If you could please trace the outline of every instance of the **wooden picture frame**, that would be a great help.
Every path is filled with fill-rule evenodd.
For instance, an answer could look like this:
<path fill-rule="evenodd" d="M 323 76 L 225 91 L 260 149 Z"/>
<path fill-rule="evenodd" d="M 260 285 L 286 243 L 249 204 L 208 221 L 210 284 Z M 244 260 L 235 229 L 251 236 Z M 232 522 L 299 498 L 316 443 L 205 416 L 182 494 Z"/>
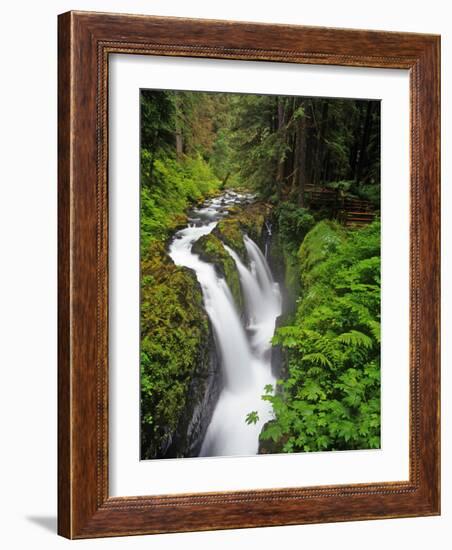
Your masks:
<path fill-rule="evenodd" d="M 440 142 L 440 37 L 432 35 L 201 20 L 80 12 L 69 12 L 59 16 L 58 193 L 59 224 L 58 265 L 59 312 L 58 323 L 58 456 L 58 533 L 69 538 L 81 538 L 402 517 L 436 515 L 440 513 L 440 377 L 439 364 Z M 410 166 L 410 481 L 277 489 L 137 497 L 110 497 L 108 490 L 108 226 L 108 60 L 111 53 L 251 60 L 360 67 L 409 69 L 410 76 L 411 135 Z"/>

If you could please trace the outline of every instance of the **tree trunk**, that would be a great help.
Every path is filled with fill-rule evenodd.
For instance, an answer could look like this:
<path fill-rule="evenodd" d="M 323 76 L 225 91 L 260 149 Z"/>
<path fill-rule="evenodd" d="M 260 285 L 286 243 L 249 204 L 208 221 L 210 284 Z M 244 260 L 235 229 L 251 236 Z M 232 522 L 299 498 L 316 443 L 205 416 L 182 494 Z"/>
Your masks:
<path fill-rule="evenodd" d="M 324 100 L 322 108 L 322 112 L 320 126 L 318 141 L 318 147 L 317 149 L 318 153 L 316 161 L 316 176 L 315 181 L 311 182 L 316 186 L 320 186 L 322 177 L 322 170 L 324 165 L 325 155 L 325 136 L 327 131 L 328 125 L 328 115 L 329 105 L 328 100 Z"/>
<path fill-rule="evenodd" d="M 299 121 L 297 121 L 295 126 L 294 147 L 293 164 L 293 168 L 291 186 L 291 192 L 293 196 L 298 196 L 298 192 L 299 170 L 300 162 L 299 131 Z"/>
<path fill-rule="evenodd" d="M 304 193 L 305 195 L 306 178 L 307 174 L 306 169 L 307 131 L 306 114 L 304 114 L 297 119 L 297 148 L 298 152 L 297 159 L 298 160 L 296 182 L 297 180 L 298 202 L 301 207 L 305 207 L 305 200 Z M 305 108 L 305 100 L 302 100 L 299 106 Z"/>
<path fill-rule="evenodd" d="M 281 144 L 285 145 L 285 111 L 284 98 L 278 97 L 277 113 L 278 129 L 280 145 Z M 277 173 L 276 177 L 277 183 L 277 195 L 279 201 L 282 196 L 282 192 L 284 176 L 284 159 L 278 154 L 277 165 Z"/>
<path fill-rule="evenodd" d="M 229 178 L 231 174 L 230 170 L 226 175 L 222 182 L 220 186 L 220 189 L 224 189 Z"/>
<path fill-rule="evenodd" d="M 358 102 L 358 108 L 359 112 L 357 124 L 355 125 L 354 132 L 355 140 L 354 138 L 352 151 L 350 156 L 351 178 L 357 182 L 358 174 L 358 167 L 359 165 L 361 152 L 360 147 L 361 143 L 362 129 L 366 123 L 364 122 L 365 116 L 365 111 L 363 102 Z"/>
<path fill-rule="evenodd" d="M 179 158 L 183 153 L 183 139 L 181 125 L 181 112 L 180 105 L 179 96 L 180 95 L 176 94 L 175 99 L 175 107 L 176 111 L 175 116 L 175 135 L 176 153 Z"/>
<path fill-rule="evenodd" d="M 180 131 L 179 131 L 177 132 L 176 133 L 176 152 L 178 156 L 181 156 L 183 153 L 183 140 L 182 135 Z"/>
<path fill-rule="evenodd" d="M 307 131 L 306 125 L 306 121 L 305 117 L 302 117 L 299 122 L 299 144 L 300 154 L 299 159 L 298 178 L 298 182 L 299 204 L 302 208 L 305 205 L 304 196 L 306 181 L 306 145 L 307 141 L 306 137 Z"/>
<path fill-rule="evenodd" d="M 358 163 L 356 176 L 356 180 L 359 185 L 363 177 L 363 174 L 368 163 L 368 159 L 367 150 L 371 133 L 372 127 L 372 120 L 373 102 L 368 100 L 365 121 L 363 130 L 360 148 L 360 153 Z"/>

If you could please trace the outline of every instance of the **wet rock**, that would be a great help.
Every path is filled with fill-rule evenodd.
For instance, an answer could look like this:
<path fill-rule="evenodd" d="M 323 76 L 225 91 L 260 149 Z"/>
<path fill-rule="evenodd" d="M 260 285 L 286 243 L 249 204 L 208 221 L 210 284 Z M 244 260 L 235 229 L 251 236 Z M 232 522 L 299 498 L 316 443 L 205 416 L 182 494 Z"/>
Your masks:
<path fill-rule="evenodd" d="M 288 357 L 287 350 L 280 345 L 273 345 L 271 349 L 271 367 L 273 376 L 278 379 L 283 379 L 287 378 L 288 372 Z M 275 332 L 279 327 L 284 326 L 287 322 L 285 315 L 281 315 L 276 319 L 275 328 Z"/>
<path fill-rule="evenodd" d="M 211 233 L 201 237 L 193 246 L 192 251 L 200 256 L 201 260 L 214 265 L 218 275 L 224 278 L 233 296 L 238 311 L 242 314 L 244 310 L 244 301 L 238 272 L 235 263 L 230 255 L 225 249 L 221 240 Z"/>
<path fill-rule="evenodd" d="M 188 457 L 198 457 L 199 453 L 222 387 L 221 367 L 213 332 L 210 326 L 207 341 L 200 344 L 200 354 L 189 387 L 187 405 L 181 416 L 176 432 L 172 436 L 171 441 L 164 453 L 165 458 Z"/>

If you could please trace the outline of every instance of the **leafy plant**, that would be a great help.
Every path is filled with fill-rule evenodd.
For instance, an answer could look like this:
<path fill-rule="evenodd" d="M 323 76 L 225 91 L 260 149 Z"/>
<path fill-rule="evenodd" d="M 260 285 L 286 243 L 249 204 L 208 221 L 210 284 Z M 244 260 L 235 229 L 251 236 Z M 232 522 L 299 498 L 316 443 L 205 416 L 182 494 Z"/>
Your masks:
<path fill-rule="evenodd" d="M 267 424 L 261 434 L 261 440 L 271 440 L 278 445 L 279 451 L 288 452 L 378 448 L 380 444 L 380 250 L 380 225 L 378 221 L 365 228 L 346 232 L 331 222 L 321 222 L 307 235 L 298 253 L 301 267 L 301 284 L 302 294 L 293 324 L 279 328 L 272 342 L 284 347 L 289 355 L 288 376 L 280 385 L 276 395 L 266 393 L 263 398 L 272 404 L 275 418 Z"/>
<path fill-rule="evenodd" d="M 259 421 L 259 416 L 258 411 L 252 411 L 246 415 L 246 420 L 245 420 L 248 425 L 255 424 Z"/>

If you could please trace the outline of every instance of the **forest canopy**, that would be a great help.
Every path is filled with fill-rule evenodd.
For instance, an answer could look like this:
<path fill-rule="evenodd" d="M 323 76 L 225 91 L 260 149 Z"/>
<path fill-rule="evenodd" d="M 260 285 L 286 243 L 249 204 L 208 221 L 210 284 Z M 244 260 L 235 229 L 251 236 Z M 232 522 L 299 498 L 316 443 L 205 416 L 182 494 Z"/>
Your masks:
<path fill-rule="evenodd" d="M 193 92 L 182 92 L 143 90 L 141 94 L 141 149 L 150 155 L 141 165 L 148 170 L 142 181 L 151 182 L 154 160 L 165 158 L 202 158 L 223 185 L 239 184 L 259 190 L 264 197 L 287 198 L 304 205 L 303 189 L 308 185 L 321 186 L 337 184 L 364 196 L 370 195 L 377 199 L 380 180 L 380 103 L 376 101 L 345 99 Z"/>

